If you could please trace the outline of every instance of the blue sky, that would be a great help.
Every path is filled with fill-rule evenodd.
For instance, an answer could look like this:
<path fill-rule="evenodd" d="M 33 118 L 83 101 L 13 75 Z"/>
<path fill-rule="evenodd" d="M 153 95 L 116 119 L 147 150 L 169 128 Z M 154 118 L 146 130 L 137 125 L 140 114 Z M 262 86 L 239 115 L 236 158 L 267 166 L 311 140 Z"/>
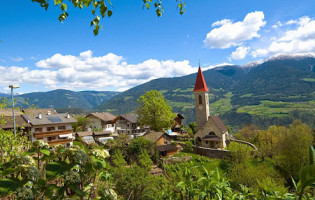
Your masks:
<path fill-rule="evenodd" d="M 1 92 L 8 92 L 8 84 L 17 83 L 22 87 L 16 91 L 21 93 L 52 90 L 60 88 L 75 90 L 115 90 L 122 91 L 156 78 L 180 76 L 196 72 L 199 60 L 204 70 L 225 63 L 242 64 L 270 57 L 277 54 L 315 53 L 315 24 L 314 13 L 315 1 L 311 0 L 270 1 L 234 0 L 186 0 L 186 11 L 183 15 L 179 15 L 175 0 L 164 1 L 164 12 L 162 17 L 158 18 L 153 9 L 148 11 L 142 8 L 142 1 L 113 0 L 113 16 L 102 20 L 103 29 L 98 36 L 94 36 L 89 25 L 93 17 L 88 9 L 78 10 L 69 5 L 68 10 L 70 16 L 62 23 L 58 22 L 59 9 L 51 4 L 47 12 L 37 4 L 27 0 L 17 0 L 15 4 L 10 1 L 3 1 L 0 8 L 0 71 L 3 75 L 0 79 Z"/>

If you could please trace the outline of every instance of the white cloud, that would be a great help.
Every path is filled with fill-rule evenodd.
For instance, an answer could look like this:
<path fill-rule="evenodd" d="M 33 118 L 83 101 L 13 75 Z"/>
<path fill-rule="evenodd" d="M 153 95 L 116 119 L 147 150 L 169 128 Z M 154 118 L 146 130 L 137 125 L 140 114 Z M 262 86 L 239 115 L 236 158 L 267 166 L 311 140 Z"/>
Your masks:
<path fill-rule="evenodd" d="M 20 62 L 24 60 L 22 57 L 9 57 L 10 59 L 11 60 L 15 62 Z"/>
<path fill-rule="evenodd" d="M 276 29 L 283 26 L 283 25 L 280 21 L 276 21 L 278 22 L 271 27 L 274 29 Z"/>
<path fill-rule="evenodd" d="M 277 38 L 270 44 L 265 48 L 260 48 L 252 52 L 252 57 L 266 56 L 273 55 L 281 53 L 286 53 L 290 54 L 295 53 L 304 53 L 315 52 L 315 20 L 308 17 L 302 17 L 298 20 L 291 20 L 285 24 L 293 25 L 293 24 L 297 25 L 288 30 L 281 36 Z"/>
<path fill-rule="evenodd" d="M 212 23 L 212 27 L 218 27 L 211 30 L 207 35 L 205 40 L 203 41 L 205 46 L 209 48 L 223 48 L 221 49 L 229 48 L 232 46 L 239 46 L 245 41 L 250 40 L 261 36 L 257 33 L 266 23 L 264 20 L 264 13 L 260 11 L 255 11 L 257 12 L 252 12 L 247 14 L 243 21 L 239 21 L 234 23 L 230 20 L 226 19 Z"/>
<path fill-rule="evenodd" d="M 247 47 L 242 46 L 238 47 L 234 52 L 233 51 L 230 57 L 230 60 L 240 60 L 245 58 L 249 52 L 250 51 L 250 47 Z"/>
<path fill-rule="evenodd" d="M 36 63 L 37 68 L 33 69 L 11 66 L 13 67 L 8 67 L 0 66 L 0 73 L 4 74 L 0 78 L 0 86 L 5 86 L 12 83 L 12 82 L 21 84 L 26 83 L 38 86 L 42 85 L 48 89 L 57 89 L 59 88 L 75 90 L 84 90 L 88 89 L 95 90 L 117 90 L 122 91 L 157 78 L 164 77 L 172 77 L 181 76 L 197 72 L 197 67 L 192 67 L 187 60 L 179 61 L 170 60 L 162 61 L 152 59 L 146 60 L 140 63 L 130 64 L 121 56 L 110 53 L 104 56 L 94 57 L 91 51 L 86 51 L 79 54 L 80 56 L 56 54 L 49 58 L 41 60 Z"/>

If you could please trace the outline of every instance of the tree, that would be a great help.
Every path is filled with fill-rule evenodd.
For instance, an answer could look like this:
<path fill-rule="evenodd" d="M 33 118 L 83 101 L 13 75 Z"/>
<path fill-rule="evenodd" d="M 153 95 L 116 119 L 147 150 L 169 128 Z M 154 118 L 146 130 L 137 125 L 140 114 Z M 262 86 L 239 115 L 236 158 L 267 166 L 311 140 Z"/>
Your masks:
<path fill-rule="evenodd" d="M 142 150 L 142 152 L 139 156 L 138 158 L 139 164 L 139 166 L 143 168 L 148 171 L 150 170 L 153 164 L 152 159 L 151 161 L 150 156 L 146 150 Z"/>
<path fill-rule="evenodd" d="M 308 151 L 309 153 L 309 143 L 313 142 L 312 130 L 305 124 L 300 121 L 294 121 L 289 127 L 280 142 L 279 142 L 277 154 L 276 154 L 275 158 L 277 165 L 281 167 L 288 175 L 292 175 L 294 177 L 298 177 L 298 173 L 300 168 L 305 165 L 309 162 Z"/>
<path fill-rule="evenodd" d="M 73 4 L 74 8 L 82 9 L 85 7 L 92 10 L 91 11 L 91 12 L 94 18 L 91 22 L 91 26 L 95 26 L 93 31 L 94 35 L 98 35 L 99 28 L 103 29 L 101 24 L 100 26 L 100 19 L 105 17 L 107 16 L 108 18 L 112 16 L 113 12 L 112 11 L 113 5 L 110 0 L 105 1 L 103 0 L 69 0 L 69 4 Z M 149 9 L 152 5 L 154 6 L 156 13 L 157 17 L 161 17 L 164 11 L 162 3 L 162 0 L 143 0 L 143 8 Z M 60 22 L 62 22 L 70 15 L 67 11 L 68 4 L 66 4 L 64 0 L 54 0 L 54 5 L 60 7 L 61 13 L 58 18 Z M 46 11 L 52 2 L 49 0 L 32 0 L 30 1 L 39 3 L 41 7 L 45 8 Z M 182 1 L 184 0 L 176 0 L 178 3 L 177 7 L 179 8 L 179 14 L 183 14 L 185 10 L 185 2 Z"/>
<path fill-rule="evenodd" d="M 159 92 L 155 90 L 152 90 L 147 92 L 139 98 L 137 102 L 138 102 L 139 106 L 137 112 L 139 116 L 139 118 L 138 119 L 141 125 L 149 125 L 151 130 L 158 131 L 162 131 L 164 127 L 165 128 L 170 128 L 174 122 L 175 114 L 171 112 L 172 108 L 168 105 L 163 95 Z"/>
<path fill-rule="evenodd" d="M 83 131 L 87 124 L 91 122 L 90 121 L 89 119 L 84 117 L 85 116 L 78 115 L 80 116 L 76 116 L 75 119 L 78 121 L 72 124 L 73 130 L 74 132 L 79 131 Z"/>
<path fill-rule="evenodd" d="M 257 133 L 259 129 L 256 125 L 246 125 L 248 126 L 244 126 L 239 132 L 234 135 L 235 138 L 237 139 L 244 140 L 249 142 L 253 142 L 253 140 Z"/>
<path fill-rule="evenodd" d="M 10 130 L 6 131 L 0 128 L 0 164 L 2 164 L 4 160 L 10 161 L 10 160 L 16 156 L 21 154 L 24 150 L 28 148 L 28 137 L 21 132 L 17 132 L 19 133 L 15 134 Z"/>
<path fill-rule="evenodd" d="M 264 159 L 266 157 L 268 157 L 272 158 L 275 154 L 277 152 L 279 143 L 280 141 L 284 136 L 287 130 L 285 127 L 281 126 L 271 126 L 265 131 L 259 131 L 254 140 L 254 143 L 257 145 L 259 154 L 263 157 L 261 158 Z"/>

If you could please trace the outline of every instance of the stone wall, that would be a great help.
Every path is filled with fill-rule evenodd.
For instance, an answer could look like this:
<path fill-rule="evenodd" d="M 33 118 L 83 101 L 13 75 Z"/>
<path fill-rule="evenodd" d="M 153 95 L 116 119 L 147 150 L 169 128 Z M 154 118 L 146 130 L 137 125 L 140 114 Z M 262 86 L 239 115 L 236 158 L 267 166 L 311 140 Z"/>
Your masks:
<path fill-rule="evenodd" d="M 163 158 L 161 159 L 163 164 L 172 164 L 176 163 L 187 162 L 193 159 L 192 158 L 191 156 L 186 156 L 184 157 L 177 157 Z"/>
<path fill-rule="evenodd" d="M 201 147 L 197 146 L 193 146 L 193 153 L 205 156 L 212 158 L 215 158 L 222 159 L 227 156 L 229 155 L 230 151 L 224 150 L 214 149 Z"/>

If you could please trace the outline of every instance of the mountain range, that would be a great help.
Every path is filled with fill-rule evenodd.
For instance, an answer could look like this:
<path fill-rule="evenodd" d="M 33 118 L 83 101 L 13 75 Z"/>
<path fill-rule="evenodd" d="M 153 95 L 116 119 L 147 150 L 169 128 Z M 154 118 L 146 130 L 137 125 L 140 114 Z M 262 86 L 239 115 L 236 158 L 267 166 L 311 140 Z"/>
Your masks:
<path fill-rule="evenodd" d="M 17 107 L 18 106 L 22 108 L 26 107 L 33 106 L 41 108 L 53 108 L 61 112 L 65 112 L 69 111 L 73 113 L 88 112 L 86 111 L 92 110 L 96 107 L 117 95 L 120 92 L 104 91 L 74 91 L 58 89 L 59 90 L 55 90 L 46 92 L 39 92 L 27 93 L 19 95 L 15 95 Z M 0 94 L 0 96 L 5 97 L 11 97 L 6 94 Z"/>
<path fill-rule="evenodd" d="M 230 65 L 213 68 L 203 72 L 207 85 L 210 90 L 210 111 L 211 115 L 219 115 L 226 124 L 236 127 L 246 124 L 256 124 L 262 127 L 266 127 L 273 124 L 289 124 L 295 119 L 301 119 L 313 127 L 315 127 L 315 67 L 315 57 L 306 55 L 301 56 L 280 56 L 271 58 L 267 60 L 249 64 L 244 66 Z M 196 74 L 191 74 L 186 76 L 173 78 L 160 78 L 135 87 L 127 91 L 121 93 L 97 107 L 98 110 L 113 112 L 114 114 L 132 112 L 136 109 L 137 105 L 136 100 L 147 91 L 152 90 L 158 90 L 164 95 L 168 102 L 172 107 L 174 112 L 182 113 L 186 119 L 186 124 L 195 121 L 195 114 L 193 90 L 196 78 Z"/>
<path fill-rule="evenodd" d="M 282 56 L 284 55 L 270 58 L 263 61 L 253 62 L 242 66 L 234 65 L 230 65 L 222 66 L 207 70 L 203 72 L 209 91 L 210 111 L 211 115 L 219 115 L 226 125 L 234 127 L 239 127 L 246 124 L 257 124 L 263 128 L 275 124 L 281 124 L 285 125 L 290 123 L 295 119 L 300 119 L 315 129 L 315 57 L 312 55 Z M 195 121 L 195 113 L 193 89 L 195 84 L 196 74 L 192 74 L 181 77 L 167 78 L 161 78 L 153 80 L 120 93 L 104 91 L 100 92 L 94 91 L 87 91 L 75 92 L 67 90 L 57 90 L 46 92 L 35 92 L 16 96 L 17 104 L 21 107 L 25 106 L 24 103 L 28 98 L 28 104 L 37 106 L 41 108 L 51 107 L 61 111 L 68 111 L 77 113 L 91 111 L 107 111 L 117 115 L 118 114 L 133 112 L 137 109 L 137 99 L 147 91 L 152 90 L 157 90 L 161 92 L 167 100 L 169 105 L 173 107 L 173 112 L 177 112 L 184 115 L 186 124 Z"/>

